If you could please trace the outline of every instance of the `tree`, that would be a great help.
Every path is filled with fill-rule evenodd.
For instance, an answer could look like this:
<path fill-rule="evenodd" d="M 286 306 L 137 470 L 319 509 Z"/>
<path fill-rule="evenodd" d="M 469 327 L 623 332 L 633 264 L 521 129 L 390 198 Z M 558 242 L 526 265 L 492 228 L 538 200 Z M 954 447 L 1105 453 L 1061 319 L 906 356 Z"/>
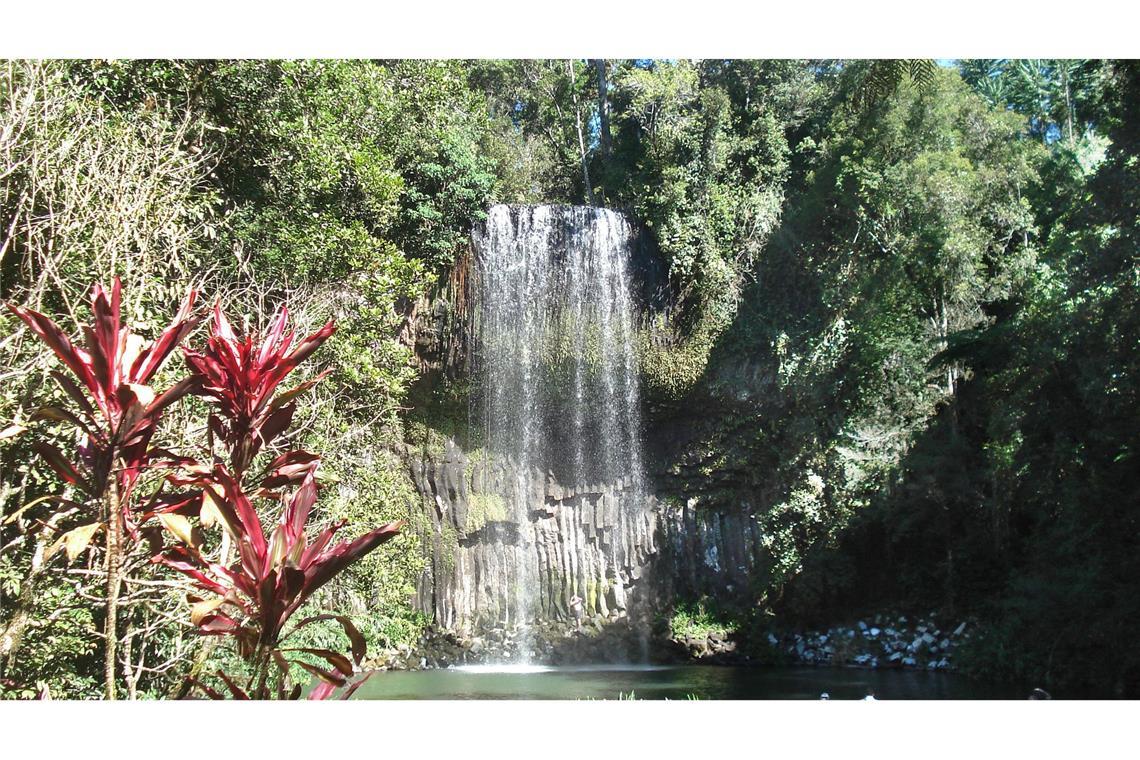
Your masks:
<path fill-rule="evenodd" d="M 117 613 L 125 559 L 133 548 L 123 543 L 126 536 L 137 541 L 140 535 L 136 516 L 135 487 L 142 473 L 163 457 L 163 451 L 150 443 L 165 409 L 191 391 L 196 381 L 187 377 L 160 394 L 148 385 L 172 351 L 198 323 L 191 311 L 197 294 L 189 291 L 172 324 L 149 344 L 121 323 L 121 282 L 116 278 L 109 293 L 97 284 L 91 294 L 93 323 L 83 327 L 87 350 L 75 347 L 60 327 L 41 313 L 9 303 L 5 305 L 48 345 L 79 383 L 56 371 L 53 376 L 71 400 L 74 408 L 42 407 L 37 415 L 70 423 L 83 441 L 70 457 L 48 443 L 38 445 L 38 451 L 61 478 L 84 496 L 84 502 L 59 501 L 99 519 L 66 532 L 56 545 L 65 544 L 71 560 L 84 551 L 96 532 L 104 531 L 106 585 L 104 634 L 106 699 L 116 699 L 117 649 L 118 640 Z"/>

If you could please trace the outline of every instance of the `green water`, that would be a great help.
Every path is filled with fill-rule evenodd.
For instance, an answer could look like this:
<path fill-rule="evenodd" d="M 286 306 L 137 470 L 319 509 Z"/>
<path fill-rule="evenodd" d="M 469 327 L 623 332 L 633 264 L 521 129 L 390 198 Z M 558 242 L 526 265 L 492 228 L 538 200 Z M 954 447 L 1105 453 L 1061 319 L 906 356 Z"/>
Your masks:
<path fill-rule="evenodd" d="M 679 666 L 579 666 L 519 668 L 488 666 L 417 671 L 392 671 L 377 673 L 357 692 L 356 699 L 547 699 L 620 699 L 633 695 L 638 699 L 751 699 L 818 700 L 824 691 L 834 700 L 860 700 L 872 690 L 877 699 L 1024 699 L 1026 695 L 1014 687 L 981 683 L 950 673 L 917 671 L 810 668 L 761 668 L 683 665 Z"/>

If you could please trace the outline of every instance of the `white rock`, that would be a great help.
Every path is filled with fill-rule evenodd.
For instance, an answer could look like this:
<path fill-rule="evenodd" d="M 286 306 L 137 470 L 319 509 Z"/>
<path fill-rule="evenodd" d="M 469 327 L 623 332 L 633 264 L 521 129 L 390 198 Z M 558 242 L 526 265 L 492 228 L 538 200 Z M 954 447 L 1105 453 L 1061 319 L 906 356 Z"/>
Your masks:
<path fill-rule="evenodd" d="M 965 629 L 967 624 L 963 621 L 953 632 L 953 636 L 959 636 L 963 633 Z"/>
<path fill-rule="evenodd" d="M 949 639 L 943 639 L 940 643 L 940 647 L 945 650 L 949 648 L 951 643 Z"/>
<path fill-rule="evenodd" d="M 876 627 L 872 627 L 869 631 L 869 634 L 873 637 L 877 637 L 881 633 L 880 629 Z"/>
<path fill-rule="evenodd" d="M 769 644 L 775 647 L 778 643 L 778 638 L 773 634 L 769 632 L 768 637 Z"/>
<path fill-rule="evenodd" d="M 865 631 L 867 630 L 867 626 L 865 622 L 859 620 L 858 627 L 860 630 Z"/>

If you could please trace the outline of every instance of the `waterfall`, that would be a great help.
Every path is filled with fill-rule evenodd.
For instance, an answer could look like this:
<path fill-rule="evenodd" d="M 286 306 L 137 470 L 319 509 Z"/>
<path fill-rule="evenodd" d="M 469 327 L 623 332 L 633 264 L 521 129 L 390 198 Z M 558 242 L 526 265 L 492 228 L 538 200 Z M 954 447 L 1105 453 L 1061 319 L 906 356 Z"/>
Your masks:
<path fill-rule="evenodd" d="M 606 564 L 611 574 L 628 561 L 622 536 L 631 533 L 645 494 L 639 392 L 635 343 L 637 322 L 631 284 L 631 228 L 622 215 L 606 209 L 587 207 L 498 205 L 490 209 L 487 221 L 475 233 L 477 296 L 475 319 L 475 374 L 478 392 L 473 396 L 472 421 L 483 450 L 474 457 L 504 505 L 502 518 L 512 526 L 513 569 L 513 578 L 503 579 L 504 622 L 525 629 L 546 609 L 561 607 L 570 600 L 553 598 L 567 589 L 581 598 L 588 594 L 574 577 L 557 588 L 543 564 L 544 541 L 558 540 L 540 528 L 556 514 L 547 499 L 572 497 L 591 514 L 607 512 L 606 525 L 616 535 L 592 561 Z"/>

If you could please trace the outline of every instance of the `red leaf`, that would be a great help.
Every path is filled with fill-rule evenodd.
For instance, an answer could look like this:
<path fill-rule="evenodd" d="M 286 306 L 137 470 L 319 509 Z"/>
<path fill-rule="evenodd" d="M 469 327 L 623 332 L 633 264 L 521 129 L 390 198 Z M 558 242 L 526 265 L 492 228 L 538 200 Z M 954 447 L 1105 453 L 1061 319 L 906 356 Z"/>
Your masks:
<path fill-rule="evenodd" d="M 214 612 L 204 617 L 199 624 L 199 629 L 202 633 L 207 634 L 218 635 L 232 633 L 236 631 L 240 628 L 239 624 L 234 620 L 224 613 Z"/>
<path fill-rule="evenodd" d="M 145 409 L 141 418 L 129 431 L 128 436 L 136 434 L 141 431 L 144 427 L 157 425 L 161 415 L 167 407 L 179 400 L 193 390 L 199 382 L 197 378 L 190 377 L 182 380 L 153 400 Z"/>
<path fill-rule="evenodd" d="M 38 442 L 33 444 L 33 448 L 64 481 L 79 487 L 86 492 L 90 490 L 90 486 L 77 470 L 63 455 L 58 449 L 48 443 Z"/>
<path fill-rule="evenodd" d="M 351 649 L 354 660 L 358 666 L 366 654 L 367 646 L 364 638 L 348 616 L 325 613 L 305 618 L 296 624 L 291 631 L 282 638 L 287 638 L 304 627 L 315 622 L 327 620 L 335 620 L 340 624 L 351 642 Z"/>
<path fill-rule="evenodd" d="M 258 356 L 258 365 L 265 365 L 274 350 L 280 342 L 285 330 L 287 320 L 288 312 L 287 308 L 283 305 L 276 316 L 265 341 Z"/>
<path fill-rule="evenodd" d="M 395 537 L 404 523 L 403 519 L 384 525 L 350 542 L 342 543 L 313 560 L 312 564 L 305 568 L 307 582 L 304 590 L 287 610 L 290 614 L 314 592 L 338 574 L 346 567 L 364 556 L 381 544 Z"/>
<path fill-rule="evenodd" d="M 349 685 L 347 689 L 343 692 L 340 698 L 343 700 L 347 700 L 377 671 L 369 671 L 364 674 L 353 683 Z"/>
<path fill-rule="evenodd" d="M 191 311 L 197 296 L 197 290 L 190 289 L 187 293 L 174 320 L 159 336 L 152 346 L 140 353 L 130 370 L 131 382 L 146 383 L 156 373 L 171 352 L 200 322 L 200 318 L 191 318 Z"/>
<path fill-rule="evenodd" d="M 317 501 L 317 488 L 315 479 L 312 469 L 310 469 L 302 484 L 288 504 L 282 515 L 282 524 L 285 526 L 292 543 L 297 542 L 303 536 L 305 525 L 308 519 L 312 505 Z"/>
<path fill-rule="evenodd" d="M 275 387 L 302 361 L 310 355 L 335 332 L 336 328 L 334 322 L 330 321 L 317 331 L 303 339 L 292 353 L 278 364 L 270 374 L 267 380 L 267 386 L 271 388 Z"/>
<path fill-rule="evenodd" d="M 320 681 L 310 692 L 307 699 L 311 701 L 322 701 L 328 699 L 335 691 L 338 685 L 325 681 Z"/>
<path fill-rule="evenodd" d="M 276 458 L 268 467 L 268 473 L 259 486 L 263 489 L 270 490 L 304 479 L 305 475 L 315 468 L 321 457 L 317 455 L 299 449 L 286 452 Z"/>
<path fill-rule="evenodd" d="M 323 659 L 333 666 L 336 672 L 342 675 L 346 678 L 351 676 L 354 670 L 351 661 L 343 655 L 328 649 L 305 648 L 287 649 L 286 650 L 306 653 Z"/>
<path fill-rule="evenodd" d="M 52 370 L 50 373 L 63 390 L 67 393 L 89 419 L 95 421 L 95 409 L 73 380 L 57 370 Z"/>
<path fill-rule="evenodd" d="M 233 507 L 243 529 L 243 536 L 259 560 L 263 562 L 266 555 L 267 546 L 264 534 L 256 511 L 236 480 L 222 465 L 216 465 L 214 475 L 217 482 L 222 485 L 224 498 Z"/>
<path fill-rule="evenodd" d="M 240 687 L 227 675 L 222 671 L 218 670 L 217 674 L 225 683 L 236 699 L 241 700 L 249 700 L 250 698 L 248 694 Z"/>
<path fill-rule="evenodd" d="M 85 352 L 73 346 L 65 333 L 49 318 L 37 312 L 7 302 L 6 307 L 27 324 L 31 330 L 41 338 L 58 357 L 92 393 L 96 392 L 97 384 L 91 368 L 91 357 Z"/>
<path fill-rule="evenodd" d="M 301 660 L 292 660 L 291 662 L 301 667 L 321 679 L 322 681 L 335 687 L 343 686 L 347 682 L 345 678 L 337 673 L 323 669 Z"/>
<path fill-rule="evenodd" d="M 301 383 L 297 386 L 274 397 L 272 402 L 269 406 L 270 411 L 276 410 L 310 388 L 330 374 L 331 370 L 324 370 L 315 377 Z"/>
<path fill-rule="evenodd" d="M 201 689 L 211 700 L 225 700 L 222 694 L 204 683 L 193 677 L 187 677 L 187 681 Z"/>
<path fill-rule="evenodd" d="M 200 560 L 200 555 L 184 546 L 174 546 L 153 557 L 151 561 L 158 564 L 162 564 L 186 575 L 194 580 L 200 588 L 223 596 L 230 592 L 228 588 L 216 580 L 204 574 L 200 568 L 204 564 Z"/>
<path fill-rule="evenodd" d="M 70 411 L 61 407 L 53 406 L 46 406 L 39 409 L 32 415 L 31 419 L 49 419 L 62 422 L 67 422 L 97 440 L 101 438 L 101 432 L 98 428 L 94 428 L 88 424 L 88 421 L 83 420 Z"/>
<path fill-rule="evenodd" d="M 296 410 L 296 404 L 290 404 L 275 411 L 267 416 L 257 432 L 257 438 L 256 449 L 269 444 L 288 427 Z"/>

